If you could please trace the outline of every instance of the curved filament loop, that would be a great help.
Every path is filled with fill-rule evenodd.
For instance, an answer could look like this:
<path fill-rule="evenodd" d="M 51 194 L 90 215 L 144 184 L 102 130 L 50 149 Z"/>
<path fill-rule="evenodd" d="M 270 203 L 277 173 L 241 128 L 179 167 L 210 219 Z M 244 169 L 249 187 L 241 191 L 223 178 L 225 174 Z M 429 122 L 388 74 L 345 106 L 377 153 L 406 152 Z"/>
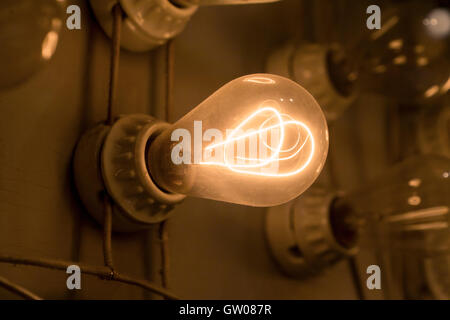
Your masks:
<path fill-rule="evenodd" d="M 223 162 L 202 162 L 199 164 L 224 166 L 235 172 L 263 176 L 282 177 L 294 175 L 304 170 L 311 162 L 315 149 L 315 143 L 314 138 L 308 126 L 302 122 L 296 120 L 286 114 L 282 114 L 273 107 L 263 107 L 252 114 L 238 125 L 227 137 L 224 141 L 212 144 L 205 148 L 205 151 L 211 152 L 219 147 L 223 147 Z M 235 144 L 239 141 L 251 138 L 257 136 L 262 145 L 272 154 L 268 157 L 258 157 L 236 156 L 230 160 L 227 156 L 230 148 L 234 148 Z M 300 155 L 308 141 L 311 145 L 309 153 L 304 163 L 293 169 L 287 172 L 277 173 L 258 171 L 252 170 L 266 167 L 277 162 L 291 160 Z M 243 129 L 249 124 L 268 113 L 272 114 L 260 124 L 256 130 L 251 130 L 247 133 L 243 133 Z M 290 126 L 295 127 L 297 136 L 292 146 L 285 146 L 286 142 L 286 129 Z M 275 130 L 279 130 L 279 138 L 275 142 L 267 143 L 267 134 Z M 244 162 L 252 162 L 250 163 L 235 163 L 235 159 Z"/>

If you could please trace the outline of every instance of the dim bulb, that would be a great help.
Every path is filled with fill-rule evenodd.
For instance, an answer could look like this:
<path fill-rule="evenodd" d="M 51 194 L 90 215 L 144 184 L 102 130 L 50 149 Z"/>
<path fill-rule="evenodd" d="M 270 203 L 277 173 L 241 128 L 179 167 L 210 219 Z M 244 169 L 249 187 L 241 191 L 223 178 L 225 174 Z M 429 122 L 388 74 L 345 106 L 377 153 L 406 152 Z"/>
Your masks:
<path fill-rule="evenodd" d="M 422 154 L 439 154 L 450 158 L 450 95 L 446 95 L 444 100 L 429 106 L 421 111 L 418 117 L 417 124 L 417 139 L 416 137 L 418 148 Z"/>
<path fill-rule="evenodd" d="M 355 63 L 359 74 L 358 86 L 364 91 L 379 93 L 405 103 L 421 103 L 431 101 L 446 94 L 450 87 L 449 68 L 449 35 L 450 13 L 447 8 L 438 8 L 433 1 L 412 0 L 397 3 L 387 8 L 383 13 L 383 22 L 380 30 L 371 31 L 360 43 L 357 48 L 350 50 L 349 54 Z"/>
<path fill-rule="evenodd" d="M 448 229 L 450 200 L 448 196 L 450 192 L 450 160 L 444 156 L 430 154 L 412 157 L 393 167 L 384 175 L 373 181 L 366 186 L 347 195 L 335 203 L 336 206 L 348 208 L 361 216 L 379 223 L 380 227 L 394 235 L 413 234 L 441 229 Z M 415 244 L 411 241 L 407 245 Z M 424 244 L 420 242 L 416 245 Z"/>
<path fill-rule="evenodd" d="M 39 1 L 27 0 L 7 0 L 1 2 L 0 11 L 0 41 L 1 45 L 0 54 L 0 89 L 12 87 L 24 82 L 46 65 L 51 59 L 56 51 L 65 16 L 66 1 L 44 0 Z"/>
<path fill-rule="evenodd" d="M 318 104 L 306 90 L 291 80 L 278 76 L 266 74 L 256 74 L 235 79 L 218 90 L 198 106 L 174 124 L 162 132 L 151 144 L 148 150 L 148 165 L 151 176 L 159 187 L 170 192 L 252 206 L 272 206 L 284 203 L 296 197 L 308 188 L 318 176 L 324 164 L 328 148 L 328 132 L 325 118 Z"/>
<path fill-rule="evenodd" d="M 370 232 L 380 255 L 380 263 L 386 263 L 386 272 L 392 276 L 390 292 L 398 292 L 402 294 L 391 298 L 424 298 L 425 290 L 417 290 L 418 286 L 406 285 L 403 277 L 397 275 L 411 274 L 415 268 L 424 268 L 428 271 L 425 280 L 423 273 L 417 274 L 417 278 L 408 280 L 417 284 L 425 282 L 435 298 L 439 298 L 438 291 L 450 292 L 447 281 L 450 277 L 450 196 L 450 159 L 444 156 L 432 155 L 423 155 L 410 158 L 390 169 L 384 175 L 373 181 L 365 187 L 338 198 L 334 201 L 331 210 L 338 211 L 346 211 L 353 220 L 365 221 L 366 232 Z M 434 281 L 430 282 L 436 276 L 440 276 L 439 282 Z"/>

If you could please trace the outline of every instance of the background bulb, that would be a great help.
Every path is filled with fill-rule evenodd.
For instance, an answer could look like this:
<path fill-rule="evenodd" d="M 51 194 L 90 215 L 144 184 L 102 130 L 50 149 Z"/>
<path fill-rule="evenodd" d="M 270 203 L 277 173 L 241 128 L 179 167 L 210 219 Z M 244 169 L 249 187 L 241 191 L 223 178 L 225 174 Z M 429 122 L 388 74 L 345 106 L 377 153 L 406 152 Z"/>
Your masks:
<path fill-rule="evenodd" d="M 328 131 L 325 118 L 318 104 L 306 90 L 291 80 L 278 76 L 267 74 L 256 74 L 235 79 L 221 88 L 169 128 L 162 132 L 150 145 L 148 153 L 148 164 L 152 178 L 162 188 L 170 192 L 240 204 L 255 206 L 275 206 L 295 198 L 308 188 L 318 176 L 324 164 L 328 149 Z"/>
<path fill-rule="evenodd" d="M 66 3 L 65 1 L 50 0 L 42 0 L 38 1 L 30 0 L 2 0 L 0 8 L 0 41 L 1 45 L 0 54 L 0 89 L 9 88 L 19 84 L 25 81 L 45 65 L 53 56 L 56 50 L 61 31 L 64 24 Z"/>
<path fill-rule="evenodd" d="M 337 199 L 333 204 L 332 210 L 347 211 L 353 222 L 349 221 L 351 226 L 364 224 L 365 231 L 371 239 L 375 239 L 375 248 L 381 253 L 379 261 L 383 264 L 389 261 L 384 270 L 392 275 L 393 292 L 399 292 L 403 294 L 392 298 L 401 298 L 424 299 L 426 291 L 422 289 L 426 286 L 435 298 L 441 298 L 444 291 L 447 298 L 450 293 L 450 190 L 450 161 L 447 157 L 434 155 L 423 155 L 410 158 L 388 170 L 385 174 L 365 187 Z M 403 277 L 398 275 L 412 274 L 421 268 L 425 269 L 425 279 L 423 272 L 415 274 L 410 284 L 406 284 Z M 439 277 L 439 281 L 434 281 L 434 277 Z"/>
<path fill-rule="evenodd" d="M 362 90 L 379 93 L 405 103 L 421 103 L 429 101 L 446 93 L 450 87 L 449 77 L 450 73 L 449 50 L 448 46 L 449 36 L 448 28 L 450 16 L 448 8 L 436 8 L 432 1 L 415 1 L 400 2 L 383 11 L 383 19 L 381 29 L 369 32 L 364 40 L 358 44 L 359 49 L 353 49 L 349 54 L 360 55 L 351 59 L 358 62 L 357 68 L 360 78 L 358 82 Z"/>

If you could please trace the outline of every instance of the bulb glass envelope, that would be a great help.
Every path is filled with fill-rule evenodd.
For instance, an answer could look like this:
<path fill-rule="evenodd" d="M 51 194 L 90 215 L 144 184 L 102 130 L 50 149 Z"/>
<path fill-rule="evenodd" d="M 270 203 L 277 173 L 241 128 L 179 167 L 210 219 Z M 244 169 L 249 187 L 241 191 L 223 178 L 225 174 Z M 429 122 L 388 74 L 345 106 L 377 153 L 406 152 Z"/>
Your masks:
<path fill-rule="evenodd" d="M 68 5 L 65 1 L 49 0 L 42 0 L 38 1 L 32 0 L 2 0 L 0 7 L 0 71 L 0 90 L 8 89 L 18 85 L 24 82 L 46 65 L 51 60 L 55 53 L 58 46 L 61 31 L 63 27 L 66 17 L 65 10 Z"/>
<path fill-rule="evenodd" d="M 361 91 L 377 93 L 408 105 L 425 104 L 437 101 L 448 92 L 450 86 L 449 37 L 450 11 L 446 8 L 439 8 L 434 1 L 408 0 L 410 1 L 399 1 L 386 9 L 383 14 L 381 29 L 369 32 L 349 54 L 358 71 L 358 77 L 357 84 Z"/>
<path fill-rule="evenodd" d="M 159 187 L 170 192 L 240 204 L 255 206 L 272 206 L 284 203 L 296 197 L 308 188 L 318 176 L 326 159 L 328 148 L 328 131 L 325 118 L 318 104 L 306 90 L 291 80 L 278 76 L 266 74 L 256 74 L 235 79 L 222 87 L 189 113 L 159 135 L 150 145 L 148 152 L 148 165 L 152 177 Z"/>

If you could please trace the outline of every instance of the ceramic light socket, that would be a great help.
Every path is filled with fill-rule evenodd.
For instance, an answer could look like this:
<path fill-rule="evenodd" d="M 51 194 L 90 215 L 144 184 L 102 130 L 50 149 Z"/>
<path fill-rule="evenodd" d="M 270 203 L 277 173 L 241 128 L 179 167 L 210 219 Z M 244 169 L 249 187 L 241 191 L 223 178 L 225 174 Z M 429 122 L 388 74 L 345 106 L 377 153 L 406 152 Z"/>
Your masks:
<path fill-rule="evenodd" d="M 77 145 L 74 160 L 74 178 L 81 199 L 89 213 L 99 222 L 103 222 L 104 209 L 103 198 L 106 193 L 113 201 L 113 230 L 118 231 L 132 231 L 147 228 L 153 224 L 161 222 L 169 217 L 174 205 L 182 201 L 186 196 L 179 194 L 170 193 L 161 189 L 153 182 L 147 167 L 147 155 L 146 150 L 153 139 L 170 124 L 156 120 L 150 116 L 142 114 L 136 114 L 120 117 L 111 127 L 102 124 L 95 127 L 84 134 Z"/>
<path fill-rule="evenodd" d="M 283 273 L 292 277 L 301 278 L 317 274 L 324 269 L 332 265 L 339 260 L 356 254 L 358 250 L 357 246 L 343 247 L 334 234 L 330 218 L 330 210 L 331 204 L 336 195 L 318 187 L 312 187 L 310 190 L 295 200 L 281 206 L 269 208 L 266 215 L 266 238 L 271 254 Z"/>
<path fill-rule="evenodd" d="M 332 48 L 323 45 L 306 43 L 299 45 L 293 43 L 289 43 L 273 52 L 268 58 L 266 65 L 266 72 L 277 74 L 291 79 L 298 83 L 310 92 L 318 102 L 322 108 L 328 121 L 334 121 L 353 103 L 356 98 L 356 93 L 352 91 L 350 94 L 344 94 L 337 89 L 330 76 L 328 56 Z"/>
<path fill-rule="evenodd" d="M 114 6 L 119 2 L 124 12 L 124 20 L 122 24 L 121 37 L 121 46 L 126 49 L 137 52 L 147 51 L 164 44 L 168 40 L 175 37 L 184 29 L 190 18 L 197 11 L 197 6 L 188 6 L 184 7 L 175 5 L 172 1 L 168 0 L 90 0 L 91 7 L 99 23 L 108 36 L 112 37 L 112 32 L 113 16 L 112 11 Z"/>

